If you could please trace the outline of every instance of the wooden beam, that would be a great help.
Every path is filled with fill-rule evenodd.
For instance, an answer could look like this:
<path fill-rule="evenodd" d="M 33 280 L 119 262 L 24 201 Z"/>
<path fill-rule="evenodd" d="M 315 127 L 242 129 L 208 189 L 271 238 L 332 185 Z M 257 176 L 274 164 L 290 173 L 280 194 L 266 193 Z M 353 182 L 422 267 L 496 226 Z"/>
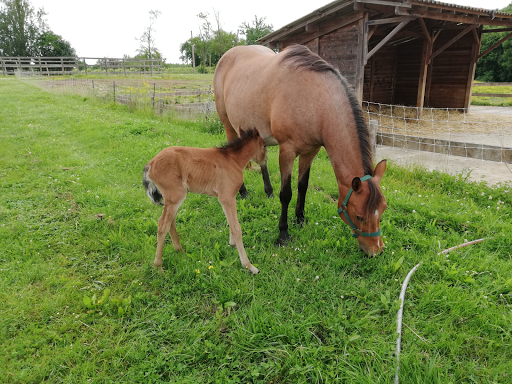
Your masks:
<path fill-rule="evenodd" d="M 483 52 L 478 55 L 477 60 L 477 61 L 482 57 L 493 50 L 494 49 L 505 41 L 512 37 L 512 32 L 510 33 L 501 39 Z"/>
<path fill-rule="evenodd" d="M 364 62 L 365 65 L 370 58 L 383 46 L 410 22 L 407 20 L 403 21 L 398 25 L 380 42 L 367 54 L 366 55 Z"/>
<path fill-rule="evenodd" d="M 343 22 L 336 21 L 329 25 L 319 29 L 319 31 L 314 33 L 303 36 L 299 36 L 293 39 L 288 39 L 282 40 L 287 42 L 288 44 L 291 43 L 303 44 L 313 39 L 314 39 L 338 29 L 342 28 L 354 23 L 363 18 L 363 13 L 359 13 L 348 19 L 344 19 Z"/>
<path fill-rule="evenodd" d="M 480 39 L 478 35 L 477 29 L 473 29 L 472 31 L 475 42 L 476 43 L 480 46 Z"/>
<path fill-rule="evenodd" d="M 367 21 L 367 25 L 374 25 L 383 24 L 398 23 L 404 21 L 410 21 L 416 19 L 412 17 L 400 16 L 398 17 L 388 18 L 373 20 L 369 20 Z"/>
<path fill-rule="evenodd" d="M 464 102 L 464 108 L 469 110 L 471 102 L 471 98 L 473 82 L 474 77 L 476 68 L 476 64 L 478 60 L 478 54 L 480 51 L 480 40 L 477 34 L 477 40 L 473 41 L 471 53 L 471 60 L 469 64 L 467 80 L 466 88 L 466 92 Z M 474 30 L 474 31 L 476 35 L 476 30 Z"/>
<path fill-rule="evenodd" d="M 424 39 L 423 42 L 422 53 L 418 83 L 418 88 L 416 105 L 420 110 L 420 114 L 424 106 L 426 85 L 428 71 L 428 67 L 430 60 L 430 55 L 432 51 L 433 44 L 432 40 L 429 35 L 429 38 Z"/>
<path fill-rule="evenodd" d="M 511 27 L 512 23 L 512 20 L 499 18 L 492 19 L 489 17 L 480 17 L 477 15 L 473 16 L 469 15 L 463 11 L 459 10 L 457 11 L 465 13 L 461 14 L 457 14 L 453 12 L 439 12 L 441 9 L 437 12 L 418 9 L 413 9 L 398 7 L 397 6 L 394 13 L 398 16 L 408 16 L 425 18 L 437 20 L 441 20 L 458 23 L 467 24 L 476 24 Z M 427 5 L 431 6 L 431 2 Z"/>
<path fill-rule="evenodd" d="M 421 26 L 423 33 L 425 37 L 428 42 L 432 43 L 432 39 L 423 18 L 418 18 L 418 20 Z"/>
<path fill-rule="evenodd" d="M 477 27 L 476 25 L 471 25 L 462 31 L 453 38 L 446 43 L 440 48 L 432 54 L 431 59 L 433 59 L 461 38 L 466 34 Z"/>
<path fill-rule="evenodd" d="M 308 32 L 317 32 L 319 30 L 319 26 L 315 24 L 313 24 L 309 23 L 305 25 L 305 31 Z"/>
<path fill-rule="evenodd" d="M 369 4 L 376 5 L 381 5 L 394 7 L 399 6 L 406 8 L 411 8 L 412 6 L 410 3 L 406 2 L 399 3 L 391 1 L 379 0 L 356 0 L 357 3 Z"/>

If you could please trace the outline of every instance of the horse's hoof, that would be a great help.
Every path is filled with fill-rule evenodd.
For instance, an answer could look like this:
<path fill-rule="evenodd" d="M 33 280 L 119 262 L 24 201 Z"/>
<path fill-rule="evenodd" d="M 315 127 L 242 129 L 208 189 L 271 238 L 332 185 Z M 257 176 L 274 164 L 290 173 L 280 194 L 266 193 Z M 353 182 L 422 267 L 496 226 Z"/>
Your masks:
<path fill-rule="evenodd" d="M 286 235 L 280 235 L 278 239 L 276 240 L 275 245 L 277 247 L 286 246 L 291 240 L 291 236 L 288 234 L 284 234 Z"/>
<path fill-rule="evenodd" d="M 240 192 L 240 195 L 241 199 L 246 199 L 248 195 L 247 191 L 243 192 Z"/>

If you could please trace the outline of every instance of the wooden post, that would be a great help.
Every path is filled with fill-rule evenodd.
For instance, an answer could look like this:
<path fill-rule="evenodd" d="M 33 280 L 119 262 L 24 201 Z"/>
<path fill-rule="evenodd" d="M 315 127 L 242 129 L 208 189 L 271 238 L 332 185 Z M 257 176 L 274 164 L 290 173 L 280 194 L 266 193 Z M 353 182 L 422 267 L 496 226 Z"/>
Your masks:
<path fill-rule="evenodd" d="M 162 115 L 163 115 L 163 99 L 161 98 L 159 98 L 159 114 Z"/>
<path fill-rule="evenodd" d="M 377 157 L 376 156 L 377 139 L 378 121 L 376 120 L 370 120 L 369 124 L 370 128 L 370 140 L 372 155 L 373 158 Z"/>
<path fill-rule="evenodd" d="M 471 103 L 471 97 L 474 77 L 475 73 L 476 65 L 478 61 L 478 58 L 481 47 L 481 38 L 477 39 L 473 39 L 471 55 L 471 61 L 469 67 L 467 83 L 466 88 L 466 93 L 464 103 L 464 108 L 469 110 Z M 482 28 L 480 26 L 479 31 L 481 37 L 481 32 Z"/>
<path fill-rule="evenodd" d="M 198 102 L 201 102 L 201 90 L 199 86 L 198 89 Z"/>
<path fill-rule="evenodd" d="M 104 58 L 104 63 L 106 74 L 107 75 L 108 75 L 107 60 L 107 58 Z"/>
<path fill-rule="evenodd" d="M 113 94 L 114 104 L 116 101 L 116 92 L 115 81 L 113 81 Z"/>
<path fill-rule="evenodd" d="M 155 99 L 156 87 L 156 83 L 154 83 L 153 91 L 152 100 L 152 104 L 154 110 L 155 104 Z"/>
<path fill-rule="evenodd" d="M 85 75 L 87 76 L 87 64 L 85 58 L 83 58 L 84 67 L 85 71 Z"/>
<path fill-rule="evenodd" d="M 61 75 L 64 75 L 64 61 L 63 57 L 60 58 L 61 62 Z"/>
<path fill-rule="evenodd" d="M 419 109 L 418 110 L 418 117 L 420 117 L 424 106 L 425 96 L 426 83 L 428 71 L 428 67 L 430 60 L 430 55 L 432 51 L 432 40 L 425 38 L 423 41 L 422 55 L 421 60 L 419 77 L 418 84 L 418 88 L 416 105 Z"/>
<path fill-rule="evenodd" d="M 4 63 L 4 58 L 2 57 L 0 57 L 0 61 L 1 63 L 3 76 L 6 76 L 6 71 Z"/>
<path fill-rule="evenodd" d="M 123 57 L 122 61 L 123 71 L 125 78 L 126 76 L 126 71 L 125 60 Z"/>
<path fill-rule="evenodd" d="M 42 76 L 42 70 L 41 59 L 39 56 L 38 60 L 39 68 L 40 76 Z"/>

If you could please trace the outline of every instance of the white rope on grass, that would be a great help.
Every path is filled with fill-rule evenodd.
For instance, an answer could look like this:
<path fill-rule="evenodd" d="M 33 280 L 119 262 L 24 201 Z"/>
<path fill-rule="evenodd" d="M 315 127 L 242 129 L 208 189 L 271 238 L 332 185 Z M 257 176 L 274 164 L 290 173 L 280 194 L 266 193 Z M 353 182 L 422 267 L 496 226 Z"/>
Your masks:
<path fill-rule="evenodd" d="M 402 285 L 401 292 L 399 298 L 401 302 L 399 310 L 397 316 L 397 331 L 398 335 L 397 344 L 396 358 L 397 362 L 397 366 L 395 375 L 395 379 L 394 383 L 397 384 L 399 383 L 399 379 L 398 375 L 399 371 L 399 359 L 401 344 L 401 334 L 402 324 L 403 312 L 405 293 L 407 286 L 412 275 L 415 271 L 421 264 L 421 262 L 411 269 L 411 270 L 407 275 Z"/>
<path fill-rule="evenodd" d="M 399 310 L 397 316 L 397 331 L 398 335 L 397 342 L 396 358 L 397 362 L 394 384 L 399 384 L 399 359 L 401 348 L 401 334 L 405 293 L 410 279 L 412 275 L 421 264 L 421 262 L 411 269 L 404 280 L 399 298 L 401 302 Z M 489 238 L 484 238 L 464 243 L 447 249 L 437 254 L 438 255 L 444 254 L 456 249 L 481 242 Z"/>

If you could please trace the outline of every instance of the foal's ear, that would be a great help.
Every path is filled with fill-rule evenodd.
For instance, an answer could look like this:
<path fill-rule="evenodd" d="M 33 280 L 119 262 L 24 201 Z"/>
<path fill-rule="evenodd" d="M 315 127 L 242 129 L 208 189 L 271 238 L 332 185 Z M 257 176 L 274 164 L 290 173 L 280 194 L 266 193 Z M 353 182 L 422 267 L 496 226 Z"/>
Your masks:
<path fill-rule="evenodd" d="M 352 189 L 354 192 L 358 192 L 358 191 L 361 187 L 362 183 L 359 177 L 355 177 L 352 181 Z"/>
<path fill-rule="evenodd" d="M 376 185 L 380 185 L 380 182 L 384 173 L 386 169 L 387 160 L 385 159 L 379 162 L 375 168 L 374 173 L 373 180 Z"/>
<path fill-rule="evenodd" d="M 240 126 L 239 127 L 239 134 L 240 138 L 243 134 L 245 134 L 246 131 Z"/>

